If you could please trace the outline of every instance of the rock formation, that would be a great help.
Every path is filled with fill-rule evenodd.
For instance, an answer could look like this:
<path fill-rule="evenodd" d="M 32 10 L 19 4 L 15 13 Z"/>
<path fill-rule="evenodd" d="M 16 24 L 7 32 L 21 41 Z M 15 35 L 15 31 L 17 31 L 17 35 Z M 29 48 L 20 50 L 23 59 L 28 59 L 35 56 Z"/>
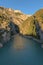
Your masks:
<path fill-rule="evenodd" d="M 41 40 L 43 43 L 43 9 L 38 10 L 35 14 L 31 15 L 27 15 L 18 10 L 14 10 L 10 8 L 8 8 L 0 7 L 0 47 L 3 47 L 3 44 L 10 40 L 11 37 L 17 33 L 19 33 L 23 35 L 27 35 L 32 36 L 36 38 Z"/>

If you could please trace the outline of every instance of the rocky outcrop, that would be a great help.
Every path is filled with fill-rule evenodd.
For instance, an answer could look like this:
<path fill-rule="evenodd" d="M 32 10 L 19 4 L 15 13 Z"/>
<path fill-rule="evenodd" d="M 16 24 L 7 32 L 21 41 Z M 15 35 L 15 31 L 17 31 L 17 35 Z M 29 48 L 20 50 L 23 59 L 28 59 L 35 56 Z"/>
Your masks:
<path fill-rule="evenodd" d="M 4 28 L 0 27 L 0 47 L 4 47 L 2 46 L 9 41 L 12 37 L 14 35 L 18 33 L 19 33 L 19 27 L 15 24 L 13 22 L 9 22 L 8 26 Z"/>
<path fill-rule="evenodd" d="M 5 43 L 10 40 L 11 37 L 16 34 L 20 32 L 21 28 L 21 24 L 22 24 L 24 20 L 25 20 L 30 16 L 28 16 L 24 14 L 20 11 L 18 10 L 14 10 L 10 8 L 8 8 L 0 7 L 0 47 Z M 1 46 L 1 44 L 2 44 L 2 45 Z"/>
<path fill-rule="evenodd" d="M 23 35 L 27 35 L 32 36 L 42 41 L 43 43 L 43 9 L 42 9 L 38 11 L 33 15 L 27 15 L 18 10 L 14 10 L 10 8 L 8 8 L 0 7 L 0 47 L 4 45 L 3 44 L 10 40 L 12 36 L 18 33 L 22 34 Z M 34 18 L 34 16 L 35 16 L 35 17 Z M 1 44 L 2 44 L 2 45 L 1 46 Z"/>

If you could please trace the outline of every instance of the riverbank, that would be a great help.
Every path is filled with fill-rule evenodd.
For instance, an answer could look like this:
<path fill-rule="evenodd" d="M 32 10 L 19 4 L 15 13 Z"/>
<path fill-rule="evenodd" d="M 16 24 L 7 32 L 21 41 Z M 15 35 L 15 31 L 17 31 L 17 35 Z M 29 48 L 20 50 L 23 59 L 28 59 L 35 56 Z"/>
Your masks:
<path fill-rule="evenodd" d="M 31 39 L 39 43 L 43 44 L 41 40 L 39 39 L 34 38 L 36 37 L 28 36 L 20 34 L 20 36 L 25 37 L 23 38 Z"/>
<path fill-rule="evenodd" d="M 28 39 L 31 39 L 41 44 L 43 44 L 41 40 L 35 38 L 35 37 L 23 35 L 21 34 L 16 34 L 12 36 L 11 37 L 9 40 L 9 41 L 14 38 L 15 35 L 18 35 Z M 7 42 L 2 44 L 1 42 L 0 44 L 0 48 L 4 46 L 2 45 L 5 45 L 8 41 Z M 3 40 L 3 42 L 4 42 L 4 41 Z"/>

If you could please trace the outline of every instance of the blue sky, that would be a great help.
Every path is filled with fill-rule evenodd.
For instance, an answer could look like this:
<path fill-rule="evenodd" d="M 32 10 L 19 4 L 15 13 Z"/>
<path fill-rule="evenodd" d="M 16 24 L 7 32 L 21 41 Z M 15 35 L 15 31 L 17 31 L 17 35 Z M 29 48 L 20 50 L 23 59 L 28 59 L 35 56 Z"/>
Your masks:
<path fill-rule="evenodd" d="M 5 6 L 3 7 L 10 8 L 20 10 L 24 13 L 27 14 L 33 14 L 38 10 L 42 8 L 43 8 L 43 0 L 0 0 L 0 6 Z"/>

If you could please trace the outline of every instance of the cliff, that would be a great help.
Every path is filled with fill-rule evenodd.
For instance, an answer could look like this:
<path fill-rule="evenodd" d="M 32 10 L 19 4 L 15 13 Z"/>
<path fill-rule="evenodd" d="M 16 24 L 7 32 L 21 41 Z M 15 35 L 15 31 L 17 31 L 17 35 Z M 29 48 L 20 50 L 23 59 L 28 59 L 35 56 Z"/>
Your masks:
<path fill-rule="evenodd" d="M 22 24 L 21 30 L 22 28 L 22 34 L 27 36 L 29 36 L 27 35 L 32 36 L 36 38 L 42 42 L 43 44 L 43 9 L 38 10 L 35 14 L 34 14 L 26 19 Z"/>
<path fill-rule="evenodd" d="M 42 41 L 43 43 L 43 9 L 38 10 L 35 14 L 31 15 L 27 15 L 22 12 L 19 10 L 14 10 L 10 8 L 8 8 L 0 7 L 0 42 L 0 46 L 4 46 L 2 45 L 1 44 L 3 44 L 10 40 L 11 37 L 17 33 L 19 33 L 23 35 L 32 36 Z M 3 41 L 2 42 L 2 40 L 3 40 Z"/>

